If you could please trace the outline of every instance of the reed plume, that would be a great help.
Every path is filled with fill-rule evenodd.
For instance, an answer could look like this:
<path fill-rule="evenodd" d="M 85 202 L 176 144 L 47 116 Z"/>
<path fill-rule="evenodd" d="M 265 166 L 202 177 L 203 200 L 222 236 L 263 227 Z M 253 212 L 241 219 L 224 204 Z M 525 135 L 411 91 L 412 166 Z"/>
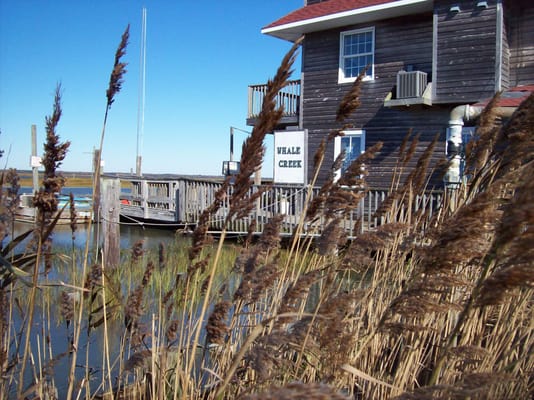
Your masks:
<path fill-rule="evenodd" d="M 534 159 L 534 136 L 532 133 L 532 126 L 534 126 L 534 93 L 531 93 L 529 97 L 523 101 L 506 124 L 501 129 L 495 146 L 496 150 L 496 156 L 499 157 L 500 164 L 497 178 L 502 177 L 523 165 L 527 164 Z"/>
<path fill-rule="evenodd" d="M 44 155 L 42 159 L 42 164 L 44 168 L 44 175 L 43 184 L 45 192 L 50 193 L 58 193 L 61 189 L 64 183 L 64 179 L 56 174 L 57 170 L 66 156 L 70 143 L 69 141 L 61 143 L 58 135 L 56 129 L 62 114 L 61 101 L 61 86 L 59 83 L 56 88 L 54 99 L 53 111 L 51 115 L 45 118 L 46 126 L 46 141 L 44 147 Z"/>
<path fill-rule="evenodd" d="M 20 178 L 16 170 L 11 168 L 6 171 L 0 172 L 0 251 L 2 248 L 3 241 L 10 231 L 12 234 L 14 230 L 15 215 L 20 199 Z M 4 184 L 6 184 L 6 191 L 3 190 Z"/>
<path fill-rule="evenodd" d="M 501 97 L 501 93 L 497 93 L 491 100 L 484 109 L 478 119 L 478 125 L 476 129 L 476 139 L 468 142 L 465 153 L 466 175 L 476 175 L 488 161 L 494 148 L 497 137 L 500 130 L 500 126 L 496 122 L 497 115 L 495 110 Z"/>
<path fill-rule="evenodd" d="M 76 212 L 74 196 L 72 192 L 70 192 L 69 195 L 69 203 L 70 219 L 70 223 L 71 235 L 73 242 L 75 239 L 75 233 L 77 229 Z"/>
<path fill-rule="evenodd" d="M 229 223 L 233 218 L 241 218 L 248 215 L 254 207 L 256 201 L 267 189 L 265 186 L 261 187 L 253 194 L 249 194 L 253 184 L 251 177 L 254 173 L 260 169 L 263 159 L 265 153 L 264 140 L 266 134 L 273 131 L 283 115 L 283 108 L 276 109 L 276 99 L 280 90 L 288 84 L 288 80 L 292 72 L 291 69 L 296 57 L 296 52 L 301 43 L 302 39 L 298 39 L 293 45 L 283 59 L 273 79 L 268 81 L 267 89 L 259 116 L 250 136 L 243 142 L 240 164 L 240 169 L 235 179 L 233 190 L 230 200 L 230 209 L 226 219 Z"/>
<path fill-rule="evenodd" d="M 280 314 L 288 314 L 297 312 L 306 300 L 312 285 L 319 280 L 323 272 L 320 270 L 312 270 L 299 276 L 295 282 L 290 286 L 289 286 L 280 302 L 281 305 L 278 312 Z M 285 318 L 283 317 L 278 320 L 282 323 L 291 321 L 291 318 Z"/>
<path fill-rule="evenodd" d="M 220 301 L 215 305 L 213 310 L 208 319 L 206 327 L 206 343 L 211 344 L 215 344 L 222 345 L 226 340 L 226 336 L 229 330 L 226 322 L 231 304 L 229 301 Z"/>
<path fill-rule="evenodd" d="M 269 262 L 270 257 L 278 250 L 280 243 L 280 237 L 279 233 L 280 225 L 283 219 L 283 215 L 277 215 L 269 220 L 258 242 L 254 245 L 245 253 L 243 253 L 238 261 L 244 266 L 242 268 L 244 273 L 240 285 L 234 294 L 234 300 L 244 300 L 248 302 L 253 302 L 258 299 L 261 293 L 272 285 L 276 280 L 280 273 L 276 262 Z"/>
<path fill-rule="evenodd" d="M 339 393 L 335 388 L 319 383 L 313 383 L 293 382 L 281 387 L 273 386 L 266 388 L 262 393 L 251 395 L 245 395 L 238 398 L 241 400 L 293 400 L 297 399 L 318 400 L 348 400 L 349 398 Z"/>
<path fill-rule="evenodd" d="M 125 318 L 124 322 L 125 326 L 128 330 L 134 331 L 137 329 L 139 320 L 143 313 L 143 298 L 144 292 L 149 282 L 155 267 L 153 263 L 150 260 L 147 264 L 141 283 L 136 288 L 128 297 L 125 307 Z"/>
<path fill-rule="evenodd" d="M 91 293 L 92 293 L 101 286 L 102 274 L 102 268 L 100 264 L 93 264 L 90 269 L 84 281 L 84 297 L 87 297 Z"/>
<path fill-rule="evenodd" d="M 13 216 L 18 205 L 20 197 L 20 177 L 16 169 L 10 167 L 5 174 L 5 178 L 3 177 L 4 180 L 7 185 L 6 193 L 7 197 L 4 202 L 7 212 L 12 216 Z M 4 200 L 3 195 L 1 200 Z"/>
<path fill-rule="evenodd" d="M 350 90 L 345 94 L 338 107 L 336 114 L 336 122 L 342 122 L 346 120 L 361 104 L 360 100 L 361 84 L 364 78 L 369 67 L 369 65 L 362 69 L 353 84 Z"/>
<path fill-rule="evenodd" d="M 367 187 L 365 180 L 367 173 L 365 166 L 369 161 L 375 157 L 382 147 L 382 143 L 379 142 L 369 148 L 355 159 L 350 164 L 338 180 L 334 182 L 334 172 L 321 188 L 318 195 L 313 199 L 307 213 L 307 219 L 315 217 L 320 210 L 325 219 L 325 226 L 318 240 L 318 247 L 320 255 L 333 255 L 337 252 L 338 248 L 346 242 L 346 231 L 342 226 L 343 219 L 349 216 L 360 204 L 366 193 Z M 333 170 L 334 171 L 340 168 L 341 162 L 345 156 L 343 151 L 336 161 Z"/>
<path fill-rule="evenodd" d="M 129 30 L 130 26 L 128 23 L 127 27 L 122 35 L 121 40 L 115 54 L 115 58 L 113 67 L 112 72 L 110 76 L 109 84 L 108 88 L 106 92 L 107 102 L 107 108 L 109 109 L 113 103 L 116 94 L 121 90 L 124 79 L 124 75 L 127 71 L 126 68 L 127 64 L 121 60 L 126 53 L 126 48 L 128 44 L 129 36 Z"/>
<path fill-rule="evenodd" d="M 408 133 L 404 137 L 400 144 L 398 153 L 399 155 L 398 162 L 400 162 L 402 166 L 405 166 L 411 159 L 415 153 L 419 135 L 415 135 L 417 140 L 413 140 L 410 142 L 410 146 L 408 151 L 406 151 L 407 146 L 411 136 L 412 136 L 413 130 L 409 129 Z"/>
<path fill-rule="evenodd" d="M 212 242 L 212 238 L 208 233 L 210 226 L 210 221 L 212 217 L 220 208 L 224 202 L 227 196 L 227 192 L 230 185 L 230 180 L 228 176 L 221 186 L 216 192 L 214 196 L 214 200 L 212 204 L 202 211 L 192 235 L 192 243 L 188 255 L 190 263 L 188 267 L 188 276 L 192 275 L 195 271 L 204 270 L 208 262 L 208 258 L 198 259 L 203 249 Z"/>
<path fill-rule="evenodd" d="M 162 242 L 161 241 L 158 245 L 158 265 L 160 270 L 163 270 L 166 266 L 166 248 L 164 243 Z"/>
<path fill-rule="evenodd" d="M 99 189 L 99 185 L 97 184 L 100 174 L 100 168 L 107 121 L 111 106 L 115 100 L 115 96 L 121 91 L 124 80 L 124 76 L 127 71 L 126 69 L 127 63 L 121 60 L 125 56 L 129 38 L 129 30 L 130 26 L 129 23 L 121 37 L 121 40 L 116 51 L 114 61 L 112 72 L 111 71 L 108 87 L 106 91 L 106 98 L 107 100 L 99 146 L 95 153 L 95 166 L 93 188 L 93 200 L 96 200 L 94 195 Z"/>
<path fill-rule="evenodd" d="M 74 306 L 73 302 L 74 302 L 73 298 L 66 291 L 62 291 L 61 294 L 60 307 L 61 305 L 61 314 L 63 318 L 64 318 L 66 322 L 67 328 L 69 327 L 70 323 L 74 316 Z"/>
<path fill-rule="evenodd" d="M 49 221 L 53 213 L 57 211 L 58 203 L 56 194 L 60 193 L 65 181 L 62 175 L 57 172 L 57 168 L 59 167 L 66 156 L 70 143 L 69 141 L 61 143 L 56 130 L 62 114 L 61 101 L 61 86 L 59 83 L 56 87 L 52 115 L 45 117 L 46 133 L 46 141 L 44 145 L 44 154 L 42 159 L 42 163 L 44 168 L 43 187 L 35 194 L 34 201 L 34 205 L 40 212 L 40 224 L 43 225 Z"/>
<path fill-rule="evenodd" d="M 0 332 L 3 332 L 0 336 L 0 372 L 5 376 L 7 376 L 7 371 L 9 355 L 9 346 L 7 342 L 8 335 L 7 334 L 10 325 L 8 316 L 9 314 L 9 303 L 6 291 L 2 289 L 0 291 Z M 0 385 L 0 389 L 2 389 L 4 385 Z"/>
<path fill-rule="evenodd" d="M 432 156 L 439 139 L 439 134 L 436 134 L 433 139 L 425 149 L 425 150 L 419 158 L 415 167 L 408 176 L 406 180 L 406 186 L 410 186 L 414 193 L 420 193 L 427 187 L 426 183 L 428 178 L 429 168 L 430 164 L 432 160 Z"/>
<path fill-rule="evenodd" d="M 144 248 L 143 250 L 144 241 L 140 239 L 136 241 L 132 247 L 132 262 L 135 263 L 139 262 L 142 258 L 145 252 Z"/>

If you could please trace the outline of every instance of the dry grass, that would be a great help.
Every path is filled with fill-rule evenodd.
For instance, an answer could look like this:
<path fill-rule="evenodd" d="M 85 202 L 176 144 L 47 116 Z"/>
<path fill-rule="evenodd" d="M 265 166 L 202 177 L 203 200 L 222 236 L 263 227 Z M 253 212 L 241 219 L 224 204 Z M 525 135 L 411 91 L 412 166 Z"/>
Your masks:
<path fill-rule="evenodd" d="M 264 134 L 276 124 L 280 114 L 269 99 L 286 84 L 296 48 L 291 49 L 274 78 L 258 125 L 244 147 L 241 174 L 233 185 L 225 181 L 214 204 L 206 210 L 193 235 L 190 249 L 172 258 L 172 249 L 161 248 L 152 256 L 138 243 L 129 254 L 124 271 L 110 271 L 99 259 L 68 283 L 82 295 L 77 303 L 67 294 L 60 294 L 62 315 L 73 335 L 85 329 L 111 339 L 110 321 L 122 318 L 119 354 L 114 355 L 104 346 L 101 378 L 97 386 L 89 384 L 93 366 L 85 364 L 80 380 L 71 380 L 71 395 L 153 399 L 300 399 L 394 399 L 530 399 L 534 393 L 533 278 L 533 134 L 534 96 L 530 97 L 505 125 L 498 121 L 491 107 L 483 114 L 478 142 L 470 148 L 475 157 L 467 157 L 472 177 L 463 187 L 444 193 L 444 203 L 432 219 L 414 207 L 414 199 L 425 192 L 426 181 L 434 166 L 429 161 L 436 142 L 432 142 L 411 171 L 405 171 L 419 138 L 410 134 L 403 141 L 389 197 L 377 212 L 381 224 L 348 243 L 339 222 L 352 213 L 367 189 L 364 165 L 380 151 L 380 143 L 367 151 L 336 182 L 333 172 L 314 198 L 308 196 L 298 231 L 287 250 L 280 247 L 280 217 L 274 217 L 257 241 L 249 240 L 229 259 L 223 251 L 224 230 L 216 243 L 208 234 L 207 224 L 225 200 L 231 199 L 229 221 L 249 215 L 261 191 L 252 191 L 251 177 L 262 162 Z M 15 333 L 9 328 L 2 338 L 3 388 L 15 385 L 14 372 L 23 369 L 12 346 Z M 22 290 L 23 276 L 5 267 L 2 272 L 11 279 L 1 292 L 2 327 L 12 318 L 14 291 Z M 37 397 L 50 388 L 53 377 L 43 371 L 18 390 Z M 343 102 L 338 114 L 340 125 L 359 104 L 359 79 Z M 314 158 L 317 172 L 322 166 L 326 144 L 342 131 L 343 127 L 335 127 Z M 302 233 L 306 223 L 310 235 L 320 218 L 327 224 L 318 241 Z M 42 365 L 51 364 L 61 355 L 47 356 Z M 332 169 L 340 168 L 338 159 Z M 175 268 L 179 258 L 183 266 Z"/>

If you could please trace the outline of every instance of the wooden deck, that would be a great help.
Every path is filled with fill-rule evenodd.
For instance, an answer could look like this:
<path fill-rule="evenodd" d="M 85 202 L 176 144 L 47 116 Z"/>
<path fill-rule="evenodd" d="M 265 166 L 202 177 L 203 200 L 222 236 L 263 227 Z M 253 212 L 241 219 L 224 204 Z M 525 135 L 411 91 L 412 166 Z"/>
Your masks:
<path fill-rule="evenodd" d="M 276 108 L 283 108 L 283 115 L 276 129 L 282 129 L 288 126 L 297 126 L 299 121 L 300 100 L 301 88 L 301 80 L 293 80 L 288 82 L 288 85 L 281 90 L 275 98 Z M 247 126 L 254 126 L 262 108 L 263 101 L 267 93 L 268 88 L 267 84 L 259 84 L 248 86 L 248 101 Z"/>
<path fill-rule="evenodd" d="M 127 221 L 143 223 L 148 221 L 179 226 L 195 226 L 202 212 L 213 202 L 215 194 L 222 184 L 222 179 L 179 177 L 172 179 L 123 178 L 121 180 L 121 187 L 131 185 L 131 193 L 121 195 L 120 216 Z M 284 214 L 281 234 L 285 236 L 293 235 L 301 217 L 308 189 L 307 187 L 290 185 L 270 185 L 271 187 L 259 200 L 257 206 L 249 216 L 243 219 L 234 221 L 227 227 L 227 231 L 238 234 L 246 234 L 250 225 L 254 220 L 256 234 L 261 233 L 267 221 L 276 214 Z M 385 221 L 375 218 L 374 213 L 387 195 L 386 191 L 370 190 L 361 201 L 359 206 L 342 224 L 350 239 L 366 230 L 374 228 Z M 416 199 L 414 211 L 424 210 L 430 217 L 441 204 L 441 193 L 432 193 Z M 210 229 L 214 232 L 221 230 L 229 209 L 229 204 L 225 201 L 210 222 Z M 307 234 L 318 235 L 322 232 L 324 221 L 320 220 L 312 225 L 306 226 Z M 312 188 L 312 196 L 318 194 L 319 188 Z M 258 187 L 253 187 L 251 191 L 256 191 Z M 230 187 L 227 198 L 230 198 Z"/>

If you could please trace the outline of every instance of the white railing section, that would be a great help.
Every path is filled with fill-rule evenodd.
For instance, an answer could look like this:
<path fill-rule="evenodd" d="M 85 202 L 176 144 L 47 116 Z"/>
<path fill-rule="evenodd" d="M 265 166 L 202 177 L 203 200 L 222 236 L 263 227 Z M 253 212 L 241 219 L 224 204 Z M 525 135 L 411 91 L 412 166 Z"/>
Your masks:
<path fill-rule="evenodd" d="M 291 80 L 283 89 L 279 91 L 276 100 L 276 107 L 285 109 L 283 116 L 297 116 L 299 111 L 300 95 L 301 87 L 300 80 Z M 260 85 L 250 85 L 248 88 L 248 111 L 247 118 L 255 118 L 259 116 L 268 87 L 265 83 Z"/>

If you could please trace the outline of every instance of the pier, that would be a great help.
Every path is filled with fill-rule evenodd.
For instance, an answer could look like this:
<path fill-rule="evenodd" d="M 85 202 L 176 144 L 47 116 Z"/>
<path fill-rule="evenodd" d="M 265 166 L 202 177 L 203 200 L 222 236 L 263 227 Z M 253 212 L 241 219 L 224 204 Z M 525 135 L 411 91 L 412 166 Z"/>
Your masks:
<path fill-rule="evenodd" d="M 123 175 L 111 177 L 102 177 L 103 181 L 110 180 L 121 181 L 113 187 L 123 187 L 120 197 L 120 216 L 122 220 L 131 223 L 173 226 L 179 228 L 194 229 L 202 212 L 214 201 L 216 192 L 222 186 L 223 178 L 217 178 L 189 176 L 143 176 Z M 252 223 L 254 223 L 254 234 L 260 234 L 268 220 L 279 213 L 284 216 L 281 231 L 282 236 L 292 236 L 303 214 L 308 191 L 314 196 L 319 192 L 319 188 L 299 185 L 268 184 L 269 188 L 259 199 L 257 205 L 247 217 L 233 221 L 227 227 L 227 231 L 232 233 L 246 235 Z M 342 226 L 350 239 L 365 231 L 374 229 L 382 223 L 389 222 L 375 216 L 375 212 L 389 193 L 385 190 L 369 190 L 361 200 L 359 206 L 342 221 Z M 443 193 L 438 192 L 416 197 L 411 210 L 400 210 L 399 220 L 409 213 L 424 212 L 427 218 L 431 217 L 441 204 Z M 210 231 L 215 232 L 222 230 L 229 208 L 228 200 L 224 200 L 221 206 L 210 222 Z M 303 234 L 320 235 L 323 230 L 325 221 L 321 219 L 305 226 Z M 230 186 L 226 199 L 230 198 L 232 187 Z M 252 186 L 251 191 L 257 191 L 259 186 Z"/>

